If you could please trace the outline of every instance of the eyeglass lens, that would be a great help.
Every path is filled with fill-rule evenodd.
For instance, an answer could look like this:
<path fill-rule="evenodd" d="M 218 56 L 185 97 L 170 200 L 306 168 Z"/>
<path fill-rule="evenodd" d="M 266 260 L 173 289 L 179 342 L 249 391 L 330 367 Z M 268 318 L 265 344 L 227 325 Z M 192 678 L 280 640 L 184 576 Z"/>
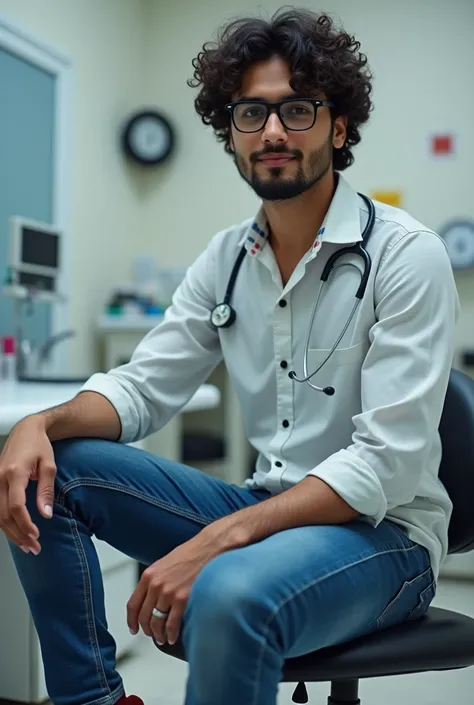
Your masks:
<path fill-rule="evenodd" d="M 286 128 L 292 130 L 302 130 L 309 129 L 315 122 L 315 108 L 314 104 L 304 101 L 293 101 L 282 103 L 280 107 L 280 116 L 283 123 Z M 269 109 L 265 103 L 243 103 L 235 106 L 234 113 L 234 121 L 237 129 L 246 132 L 258 131 L 264 127 Z"/>

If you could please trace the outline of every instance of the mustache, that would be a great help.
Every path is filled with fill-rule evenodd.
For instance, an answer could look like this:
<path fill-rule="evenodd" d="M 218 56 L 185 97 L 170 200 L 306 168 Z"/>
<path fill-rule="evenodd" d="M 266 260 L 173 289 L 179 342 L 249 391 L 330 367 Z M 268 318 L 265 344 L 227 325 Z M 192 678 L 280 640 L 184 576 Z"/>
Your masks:
<path fill-rule="evenodd" d="M 296 159 L 302 159 L 304 154 L 299 150 L 290 150 L 283 145 L 279 146 L 269 147 L 261 151 L 252 153 L 249 158 L 251 163 L 254 164 L 263 157 L 267 154 L 283 154 L 290 155 Z"/>

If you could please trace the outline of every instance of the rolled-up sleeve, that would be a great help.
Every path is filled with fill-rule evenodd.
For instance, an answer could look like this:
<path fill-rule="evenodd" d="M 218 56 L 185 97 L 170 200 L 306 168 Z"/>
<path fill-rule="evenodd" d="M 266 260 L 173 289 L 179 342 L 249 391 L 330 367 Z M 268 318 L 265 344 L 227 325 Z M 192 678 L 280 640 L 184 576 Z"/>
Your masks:
<path fill-rule="evenodd" d="M 122 430 L 119 442 L 128 443 L 140 440 L 163 427 L 184 406 L 222 358 L 218 334 L 210 322 L 210 313 L 215 304 L 215 252 L 222 234 L 217 234 L 208 247 L 187 271 L 185 278 L 175 293 L 170 307 L 166 310 L 163 321 L 145 336 L 134 352 L 131 361 L 108 372 L 93 374 L 80 391 L 95 391 L 107 398 L 116 410 L 120 418 Z"/>
<path fill-rule="evenodd" d="M 443 241 L 432 232 L 412 232 L 401 238 L 379 266 L 374 286 L 376 321 L 369 333 L 370 346 L 361 370 L 361 412 L 352 418 L 355 428 L 350 446 L 333 454 L 307 474 L 321 478 L 353 508 L 375 525 L 381 522 L 388 510 L 413 501 L 440 422 L 453 359 L 454 331 L 459 312 L 459 301 L 451 265 Z"/>

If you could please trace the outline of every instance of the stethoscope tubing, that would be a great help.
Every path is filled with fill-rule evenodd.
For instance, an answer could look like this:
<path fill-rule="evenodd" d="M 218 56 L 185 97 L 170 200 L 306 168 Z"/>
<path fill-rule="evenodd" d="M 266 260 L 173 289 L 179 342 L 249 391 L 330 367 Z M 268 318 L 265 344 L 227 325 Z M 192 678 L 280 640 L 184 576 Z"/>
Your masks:
<path fill-rule="evenodd" d="M 375 207 L 371 199 L 360 192 L 358 195 L 363 199 L 368 208 L 368 219 L 362 235 L 362 241 L 351 246 L 340 249 L 330 256 L 323 270 L 317 298 L 313 308 L 304 347 L 303 364 L 303 377 L 299 378 L 293 370 L 289 372 L 290 378 L 299 383 L 306 383 L 315 390 L 324 392 L 328 395 L 333 395 L 335 391 L 333 387 L 320 388 L 312 384 L 310 380 L 320 371 L 334 353 L 337 347 L 344 336 L 356 312 L 365 293 L 371 269 L 371 258 L 365 247 L 373 230 L 375 219 Z M 324 359 L 315 371 L 309 374 L 307 366 L 310 341 L 315 318 L 324 285 L 332 272 L 338 268 L 351 265 L 361 274 L 361 280 L 355 296 L 356 300 L 349 316 L 340 334 Z M 247 251 L 245 244 L 241 249 L 232 269 L 223 301 L 215 307 L 211 313 L 211 323 L 217 328 L 226 328 L 232 326 L 236 319 L 236 313 L 231 304 L 231 299 L 239 271 Z M 350 254 L 355 255 L 363 259 L 363 271 L 353 263 L 349 262 L 336 264 L 337 260 L 344 256 Z"/>

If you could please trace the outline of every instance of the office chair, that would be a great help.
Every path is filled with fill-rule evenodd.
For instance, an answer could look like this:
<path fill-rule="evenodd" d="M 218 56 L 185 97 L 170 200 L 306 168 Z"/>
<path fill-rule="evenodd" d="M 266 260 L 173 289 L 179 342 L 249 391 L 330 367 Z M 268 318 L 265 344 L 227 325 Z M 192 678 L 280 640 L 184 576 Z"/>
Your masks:
<path fill-rule="evenodd" d="M 424 617 L 374 633 L 340 645 L 319 650 L 301 657 L 289 659 L 284 664 L 282 682 L 298 683 L 293 695 L 293 703 L 308 703 L 305 682 L 331 682 L 331 690 L 327 705 L 361 705 L 358 697 L 359 679 L 434 671 L 458 669 L 474 665 L 474 619 L 452 611 L 431 607 Z M 449 554 L 467 552 L 474 547 L 474 380 L 458 370 L 452 369 L 439 428 L 442 441 L 442 459 L 440 469 L 440 477 L 454 505 L 449 531 Z M 174 646 L 166 645 L 157 648 L 170 655 L 185 661 L 182 644 L 179 640 Z"/>

